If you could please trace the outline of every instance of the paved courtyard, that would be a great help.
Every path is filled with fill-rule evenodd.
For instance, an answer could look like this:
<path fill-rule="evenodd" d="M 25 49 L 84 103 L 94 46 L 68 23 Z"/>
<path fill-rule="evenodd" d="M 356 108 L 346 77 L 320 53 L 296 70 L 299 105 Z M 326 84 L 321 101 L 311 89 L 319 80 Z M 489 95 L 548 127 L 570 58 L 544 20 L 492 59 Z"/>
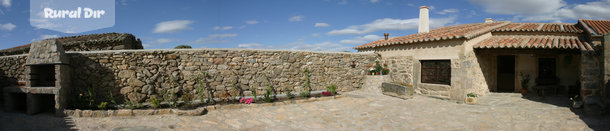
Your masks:
<path fill-rule="evenodd" d="M 331 100 L 306 103 L 263 107 L 257 108 L 214 110 L 203 116 L 175 116 L 171 115 L 126 117 L 86 118 L 54 117 L 47 114 L 42 114 L 31 116 L 20 113 L 10 113 L 0 112 L 0 130 L 56 129 L 61 130 L 69 129 L 92 130 L 138 130 L 151 130 L 155 129 L 162 130 L 555 130 L 610 130 L 610 117 L 584 117 L 579 110 L 572 110 L 566 107 L 568 103 L 555 102 L 568 99 L 550 97 L 543 100 L 538 97 L 532 97 L 528 99 L 521 98 L 521 94 L 511 93 L 495 93 L 479 98 L 479 105 L 470 105 L 422 96 L 417 96 L 412 99 L 407 100 L 361 91 L 346 93 L 346 97 Z"/>

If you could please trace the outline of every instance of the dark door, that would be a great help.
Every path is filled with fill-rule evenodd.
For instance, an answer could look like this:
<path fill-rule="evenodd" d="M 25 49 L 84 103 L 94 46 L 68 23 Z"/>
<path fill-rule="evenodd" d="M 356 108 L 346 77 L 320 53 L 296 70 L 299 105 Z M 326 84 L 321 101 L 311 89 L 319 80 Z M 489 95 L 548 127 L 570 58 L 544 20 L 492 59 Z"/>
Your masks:
<path fill-rule="evenodd" d="M 497 63 L 497 73 L 498 71 L 497 79 L 498 77 L 497 84 L 497 91 L 500 92 L 514 92 L 514 90 L 515 84 L 514 86 L 515 78 L 515 56 L 509 55 L 505 56 L 498 56 Z"/>

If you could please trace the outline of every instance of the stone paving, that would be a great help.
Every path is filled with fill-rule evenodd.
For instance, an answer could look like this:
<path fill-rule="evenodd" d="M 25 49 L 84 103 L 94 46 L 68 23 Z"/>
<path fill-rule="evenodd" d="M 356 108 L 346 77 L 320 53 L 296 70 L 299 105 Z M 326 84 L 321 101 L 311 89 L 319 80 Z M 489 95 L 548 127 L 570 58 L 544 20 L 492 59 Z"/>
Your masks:
<path fill-rule="evenodd" d="M 572 110 L 565 106 L 569 103 L 555 101 L 568 101 L 564 98 L 548 97 L 544 100 L 538 97 L 522 98 L 520 94 L 512 93 L 495 93 L 479 98 L 479 104 L 475 105 L 462 104 L 458 102 L 438 99 L 422 96 L 416 96 L 412 99 L 406 100 L 363 91 L 346 92 L 346 97 L 324 101 L 276 106 L 227 110 L 214 110 L 203 116 L 175 116 L 171 115 L 123 117 L 89 118 L 69 118 L 53 117 L 43 114 L 31 116 L 20 113 L 10 113 L 0 112 L 0 130 L 13 130 L 50 129 L 64 130 L 68 128 L 84 130 L 150 130 L 154 129 L 163 130 L 576 130 L 610 130 L 610 117 L 583 117 L 578 110 Z"/>

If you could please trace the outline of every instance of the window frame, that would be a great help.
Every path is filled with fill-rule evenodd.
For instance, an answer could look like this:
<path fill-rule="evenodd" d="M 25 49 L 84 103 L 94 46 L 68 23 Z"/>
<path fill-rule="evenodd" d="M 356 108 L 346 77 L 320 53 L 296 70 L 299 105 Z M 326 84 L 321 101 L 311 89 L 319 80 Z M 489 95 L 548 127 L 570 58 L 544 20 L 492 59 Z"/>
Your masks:
<path fill-rule="evenodd" d="M 421 83 L 434 84 L 451 85 L 451 60 L 447 59 L 440 59 L 436 60 L 420 60 L 420 81 Z M 427 81 L 430 79 L 424 79 L 424 77 L 428 78 L 432 76 L 430 75 L 425 75 L 424 71 L 433 71 L 434 76 L 433 77 L 433 81 Z M 425 63 L 429 63 L 427 62 L 432 62 L 434 63 L 434 67 L 431 68 L 429 67 L 424 66 Z M 443 75 L 446 75 L 448 81 L 446 82 L 441 82 L 440 80 L 442 79 Z M 442 68 L 438 65 L 441 65 L 442 62 L 447 62 L 445 63 L 449 66 L 448 67 Z M 448 70 L 447 74 L 440 74 L 441 69 L 446 69 Z"/>

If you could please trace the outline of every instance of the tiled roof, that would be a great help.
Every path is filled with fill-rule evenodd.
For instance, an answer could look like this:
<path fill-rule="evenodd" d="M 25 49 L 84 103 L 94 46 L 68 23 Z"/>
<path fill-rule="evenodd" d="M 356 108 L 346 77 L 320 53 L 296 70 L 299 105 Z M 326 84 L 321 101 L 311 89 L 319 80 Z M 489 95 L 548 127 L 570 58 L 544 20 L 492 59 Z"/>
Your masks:
<path fill-rule="evenodd" d="M 576 27 L 575 24 L 561 23 L 510 23 L 510 24 L 498 28 L 493 31 L 521 31 L 542 32 L 571 32 L 580 33 L 583 31 L 582 30 Z"/>
<path fill-rule="evenodd" d="M 609 34 L 610 32 L 610 21 L 606 20 L 579 20 L 579 22 L 583 22 L 594 31 L 598 35 L 602 35 Z"/>
<path fill-rule="evenodd" d="M 474 45 L 473 48 L 478 49 L 506 48 L 519 49 L 563 49 L 574 50 L 578 49 L 582 51 L 593 51 L 592 46 L 586 42 L 580 41 L 578 37 L 574 36 L 543 36 L 521 35 L 502 35 L 500 36 L 493 36 Z"/>
<path fill-rule="evenodd" d="M 500 21 L 502 22 L 479 23 L 459 25 L 453 26 L 443 27 L 431 30 L 427 33 L 421 33 L 409 35 L 408 36 L 396 37 L 386 40 L 382 39 L 366 44 L 355 47 L 355 49 L 373 48 L 376 47 L 392 45 L 401 44 L 405 44 L 421 42 L 425 42 L 463 38 L 469 39 L 476 36 L 486 33 L 498 27 L 504 26 L 510 22 L 506 21 Z"/>

